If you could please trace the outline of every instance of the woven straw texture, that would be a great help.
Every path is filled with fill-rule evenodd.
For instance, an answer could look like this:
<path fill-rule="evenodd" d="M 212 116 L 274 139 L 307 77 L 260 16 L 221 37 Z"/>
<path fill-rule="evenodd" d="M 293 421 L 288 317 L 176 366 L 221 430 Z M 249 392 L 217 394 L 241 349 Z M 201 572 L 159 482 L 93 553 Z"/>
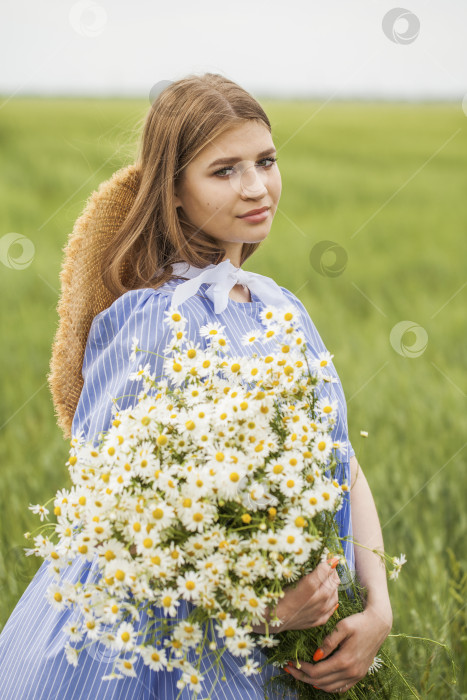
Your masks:
<path fill-rule="evenodd" d="M 100 274 L 99 267 L 106 245 L 117 232 L 127 215 L 135 199 L 140 183 L 140 175 L 135 163 L 116 171 L 110 179 L 101 183 L 98 189 L 91 194 L 82 213 L 76 221 L 64 250 L 65 255 L 60 273 L 61 293 L 57 307 L 59 324 L 53 341 L 49 373 L 47 377 L 53 400 L 57 422 L 67 439 L 71 438 L 71 426 L 83 385 L 82 367 L 88 335 L 94 317 L 113 303 L 116 298 L 104 287 Z M 126 276 L 122 269 L 122 280 Z"/>

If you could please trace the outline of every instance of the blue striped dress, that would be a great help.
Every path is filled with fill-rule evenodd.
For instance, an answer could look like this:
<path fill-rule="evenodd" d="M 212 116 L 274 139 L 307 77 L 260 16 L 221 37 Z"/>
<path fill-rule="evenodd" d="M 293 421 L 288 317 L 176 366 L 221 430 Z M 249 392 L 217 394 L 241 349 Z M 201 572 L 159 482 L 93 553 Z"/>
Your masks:
<path fill-rule="evenodd" d="M 111 671 L 116 653 L 103 644 L 89 643 L 75 667 L 67 661 L 63 647 L 68 639 L 64 627 L 76 618 L 77 611 L 67 608 L 56 611 L 46 600 L 45 593 L 52 580 L 48 573 L 49 563 L 44 561 L 13 611 L 0 635 L 0 696 L 2 700 L 173 700 L 191 700 L 195 693 L 186 686 L 182 691 L 176 686 L 182 671 L 157 672 L 144 665 L 141 658 L 136 665 L 136 676 L 108 681 L 101 678 Z M 137 336 L 139 347 L 162 354 L 170 337 L 164 314 L 169 308 L 173 287 L 184 280 L 171 279 L 156 291 L 150 288 L 128 291 L 93 319 L 87 341 L 82 371 L 84 384 L 72 425 L 72 436 L 80 434 L 98 444 L 99 432 L 109 429 L 112 418 L 113 397 L 118 399 L 117 409 L 122 410 L 134 404 L 143 383 L 127 378 L 141 364 L 150 363 L 150 371 L 161 377 L 163 359 L 155 354 L 137 353 L 135 360 L 130 360 L 132 337 Z M 216 316 L 212 302 L 204 295 L 209 283 L 202 283 L 197 294 L 180 304 L 180 311 L 188 318 L 187 331 L 189 338 L 205 347 L 205 339 L 198 335 L 198 328 L 205 323 L 216 321 L 224 325 L 233 353 L 244 354 L 249 351 L 241 343 L 241 337 L 253 328 L 265 330 L 259 316 L 265 304 L 251 291 L 252 302 L 239 302 L 229 299 L 226 309 Z M 265 654 L 258 648 L 253 658 L 265 667 L 261 673 L 247 676 L 240 670 L 245 660 L 226 651 L 222 655 L 225 681 L 212 665 L 212 656 L 201 660 L 200 672 L 204 675 L 200 700 L 212 693 L 213 700 L 264 700 L 263 682 L 281 671 L 267 661 Z M 338 418 L 333 431 L 333 439 L 343 441 L 345 447 L 337 454 L 338 466 L 335 475 L 338 481 L 350 483 L 349 459 L 354 453 L 348 437 L 346 404 L 340 381 L 326 385 L 328 398 L 338 400 Z M 313 358 L 327 349 L 301 301 L 285 287 L 280 288 L 301 312 L 306 342 Z M 96 581 L 98 564 L 76 559 L 62 576 L 62 581 Z M 342 508 L 336 514 L 340 536 L 352 534 L 350 494 L 347 490 Z M 346 542 L 343 546 L 350 572 L 355 568 L 353 544 Z M 270 689 L 269 699 L 296 698 L 295 693 Z M 177 615 L 184 618 L 191 605 L 182 600 Z M 252 351 L 268 353 L 272 348 L 257 344 Z M 196 665 L 198 658 L 192 648 L 188 659 Z M 142 613 L 139 627 L 146 625 L 147 617 Z M 339 379 L 332 362 L 327 369 Z M 222 639 L 215 638 L 218 647 L 223 648 Z M 156 615 L 163 617 L 159 609 L 155 609 Z"/>

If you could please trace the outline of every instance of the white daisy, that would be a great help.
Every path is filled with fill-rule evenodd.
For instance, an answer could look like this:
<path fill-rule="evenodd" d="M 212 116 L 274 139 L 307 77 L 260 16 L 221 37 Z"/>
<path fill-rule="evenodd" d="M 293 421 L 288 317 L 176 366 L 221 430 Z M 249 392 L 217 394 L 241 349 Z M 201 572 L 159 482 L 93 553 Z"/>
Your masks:
<path fill-rule="evenodd" d="M 333 445 L 333 441 L 330 435 L 326 433 L 321 433 L 316 433 L 314 443 L 312 449 L 313 456 L 319 461 L 326 462 L 330 456 Z"/>
<path fill-rule="evenodd" d="M 122 672 L 125 676 L 136 677 L 135 664 L 138 658 L 134 656 L 135 657 L 129 658 L 119 659 L 117 662 L 117 666 L 118 670 Z"/>
<path fill-rule="evenodd" d="M 328 418 L 335 415 L 337 411 L 338 404 L 337 400 L 332 401 L 329 397 L 324 397 L 319 399 L 317 403 L 317 407 L 318 413 L 320 418 Z"/>
<path fill-rule="evenodd" d="M 84 626 L 87 634 L 87 638 L 97 641 L 101 635 L 102 626 L 100 621 L 95 619 L 93 616 L 85 616 L 85 622 Z"/>
<path fill-rule="evenodd" d="M 198 332 L 201 337 L 210 338 L 215 338 L 225 330 L 225 326 L 224 326 L 218 322 L 211 322 L 200 327 Z"/>
<path fill-rule="evenodd" d="M 177 584 L 180 595 L 186 600 L 192 601 L 196 602 L 199 598 L 200 593 L 203 586 L 203 579 L 200 574 L 194 571 L 189 571 L 177 577 Z"/>
<path fill-rule="evenodd" d="M 30 504 L 28 507 L 33 513 L 40 516 L 40 520 L 43 521 L 44 519 L 48 520 L 47 515 L 48 517 L 49 511 L 45 506 L 38 504 L 34 505 Z"/>
<path fill-rule="evenodd" d="M 56 610 L 60 611 L 66 608 L 66 599 L 63 593 L 61 588 L 55 584 L 51 584 L 47 589 L 46 593 L 46 597 L 48 601 L 52 606 Z"/>
<path fill-rule="evenodd" d="M 290 468 L 286 468 L 281 476 L 283 477 L 278 481 L 278 485 L 280 490 L 286 497 L 297 496 L 300 494 L 304 486 L 304 482 L 302 477 L 298 473 L 294 473 Z"/>
<path fill-rule="evenodd" d="M 195 647 L 202 641 L 203 633 L 200 623 L 183 620 L 172 631 L 173 638 L 177 639 L 183 643 L 184 647 Z"/>
<path fill-rule="evenodd" d="M 248 660 L 240 669 L 246 676 L 249 676 L 260 672 L 258 668 L 259 666 L 259 662 L 253 661 Z M 275 644 L 279 644 L 279 640 L 276 640 Z M 271 639 L 262 637 L 259 640 L 264 639 Z M 264 641 L 263 644 L 264 646 Z"/>
<path fill-rule="evenodd" d="M 393 563 L 400 568 L 403 564 L 407 562 L 407 561 L 406 557 L 404 553 L 401 553 L 400 557 L 393 557 Z"/>
<path fill-rule="evenodd" d="M 112 672 L 112 673 L 102 676 L 101 680 L 106 681 L 108 681 L 116 679 L 121 679 L 125 677 L 115 672 Z"/>
<path fill-rule="evenodd" d="M 201 684 L 204 678 L 193 666 L 188 671 L 183 673 L 182 678 L 185 684 L 188 684 L 190 689 L 197 693 L 201 692 Z"/>
<path fill-rule="evenodd" d="M 65 653 L 67 661 L 71 664 L 76 667 L 78 663 L 78 656 L 79 652 L 73 647 L 71 645 L 69 642 L 66 642 L 64 648 Z"/>
<path fill-rule="evenodd" d="M 156 503 L 152 503 L 148 512 L 151 516 L 150 526 L 155 529 L 156 533 L 170 526 L 175 519 L 175 509 L 161 499 L 161 500 Z M 160 484 L 158 479 L 158 485 L 161 490 L 171 488 L 169 484 L 164 482 L 171 481 L 161 477 Z"/>
<path fill-rule="evenodd" d="M 234 656 L 248 656 L 250 652 L 255 646 L 255 641 L 247 633 L 242 630 L 238 630 L 238 631 L 234 638 L 226 638 L 226 646 L 230 652 L 231 651 Z"/>
<path fill-rule="evenodd" d="M 180 519 L 185 527 L 190 531 L 194 531 L 203 532 L 207 526 L 211 525 L 214 521 L 217 513 L 217 508 L 212 504 L 206 503 L 199 500 L 192 500 L 191 506 L 184 506 L 179 512 Z M 190 499 L 183 499 L 185 504 Z"/>
<path fill-rule="evenodd" d="M 260 646 L 264 646 L 270 648 L 274 647 L 278 645 L 280 640 L 277 638 L 269 636 L 261 635 L 258 639 Z"/>
<path fill-rule="evenodd" d="M 393 557 L 392 559 L 394 567 L 393 571 L 390 573 L 389 578 L 392 580 L 396 580 L 398 577 L 401 570 L 402 566 L 407 560 L 405 554 L 401 553 L 400 557 Z"/>
<path fill-rule="evenodd" d="M 71 642 L 80 642 L 83 637 L 83 632 L 81 628 L 76 623 L 71 621 L 66 624 L 64 628 L 64 631 L 69 638 Z"/>
<path fill-rule="evenodd" d="M 375 656 L 372 663 L 368 669 L 368 674 L 372 674 L 380 669 L 379 668 L 385 664 L 379 656 Z"/>
<path fill-rule="evenodd" d="M 143 659 L 145 664 L 149 666 L 151 670 L 158 671 L 163 670 L 167 664 L 167 659 L 165 650 L 155 647 L 156 646 L 146 645 L 148 646 L 141 647 L 139 651 Z"/>
<path fill-rule="evenodd" d="M 180 603 L 177 589 L 171 588 L 166 588 L 160 591 L 159 598 L 159 604 L 163 609 L 165 615 L 169 615 L 170 617 L 174 617 L 178 614 L 176 609 Z"/>
<path fill-rule="evenodd" d="M 312 369 L 316 369 L 320 371 L 325 369 L 332 365 L 332 358 L 335 356 L 327 351 L 316 354 L 318 358 L 312 358 L 310 362 L 310 366 Z"/>
<path fill-rule="evenodd" d="M 262 338 L 261 334 L 257 333 L 253 330 L 252 330 L 244 334 L 243 335 L 240 340 L 241 344 L 245 346 L 249 346 L 253 345 L 258 342 L 261 342 Z"/>
<path fill-rule="evenodd" d="M 149 362 L 148 361 L 145 365 L 139 364 L 137 370 L 129 374 L 128 377 L 131 380 L 139 380 L 143 378 L 143 375 L 148 374 L 151 366 Z"/>
<path fill-rule="evenodd" d="M 139 339 L 135 336 L 133 336 L 132 339 L 131 352 L 130 357 L 130 361 L 134 361 L 136 357 L 136 354 L 137 350 L 141 350 L 141 348 L 138 348 Z"/>
<path fill-rule="evenodd" d="M 126 650 L 128 649 L 132 649 L 137 640 L 137 636 L 135 631 L 132 625 L 127 622 L 123 622 L 119 627 L 116 634 L 116 643 L 118 648 Z"/>

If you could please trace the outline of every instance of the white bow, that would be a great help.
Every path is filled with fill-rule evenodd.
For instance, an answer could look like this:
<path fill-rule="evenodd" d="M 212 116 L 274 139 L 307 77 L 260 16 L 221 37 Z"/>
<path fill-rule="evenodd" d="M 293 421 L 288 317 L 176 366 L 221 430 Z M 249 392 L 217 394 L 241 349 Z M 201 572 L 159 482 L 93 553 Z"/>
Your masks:
<path fill-rule="evenodd" d="M 246 286 L 258 296 L 263 303 L 278 306 L 286 305 L 290 302 L 273 279 L 260 274 L 246 271 L 233 265 L 229 258 L 216 265 L 212 264 L 204 268 L 197 268 L 185 262 L 172 264 L 174 274 L 191 278 L 186 281 L 177 285 L 173 294 L 171 306 L 176 307 L 195 294 L 202 283 L 210 283 L 205 293 L 213 303 L 215 313 L 219 314 L 228 306 L 229 293 L 233 286 L 238 283 Z"/>

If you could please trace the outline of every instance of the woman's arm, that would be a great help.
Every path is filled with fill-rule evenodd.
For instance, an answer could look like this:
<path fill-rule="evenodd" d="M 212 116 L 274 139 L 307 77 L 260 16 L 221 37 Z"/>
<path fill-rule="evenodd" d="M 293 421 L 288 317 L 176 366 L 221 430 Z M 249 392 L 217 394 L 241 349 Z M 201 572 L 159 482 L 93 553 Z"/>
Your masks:
<path fill-rule="evenodd" d="M 391 607 L 388 590 L 385 566 L 379 555 L 355 544 L 355 560 L 359 580 L 367 589 L 367 597 L 365 607 L 365 619 L 370 613 L 379 619 L 381 629 L 384 637 L 390 632 L 393 623 Z M 350 459 L 351 477 L 351 488 L 350 492 L 353 532 L 354 540 L 369 548 L 384 551 L 384 547 L 381 529 L 375 505 L 369 485 L 355 456 Z M 276 633 L 288 628 L 286 622 L 280 627 L 270 627 L 270 633 Z M 265 634 L 265 624 L 253 626 L 253 632 Z M 283 598 L 277 608 L 278 616 L 281 617 L 279 610 L 285 607 L 286 602 Z M 270 619 L 269 609 L 266 619 Z"/>
<path fill-rule="evenodd" d="M 350 458 L 351 480 L 351 488 L 350 493 L 353 533 L 355 541 L 371 549 L 377 549 L 384 553 L 384 546 L 381 527 L 373 497 L 368 483 L 362 469 L 354 455 Z M 370 609 L 388 623 L 389 631 L 392 626 L 392 611 L 389 597 L 385 565 L 379 555 L 355 544 L 355 560 L 358 577 L 360 581 L 367 589 L 367 596 L 365 610 Z"/>
<path fill-rule="evenodd" d="M 311 663 L 300 660 L 300 668 L 288 667 L 292 676 L 327 692 L 333 692 L 342 687 L 346 690 L 365 676 L 377 652 L 391 630 L 392 624 L 392 611 L 389 598 L 385 565 L 379 555 L 369 550 L 375 549 L 384 552 L 384 547 L 381 529 L 374 501 L 369 486 L 357 459 L 353 456 L 350 460 L 351 482 L 350 497 L 354 540 L 370 549 L 368 550 L 355 544 L 355 559 L 358 578 L 367 590 L 367 596 L 364 602 L 364 611 L 342 618 L 331 632 L 322 640 L 321 645 L 315 652 L 314 660 L 320 663 Z"/>

